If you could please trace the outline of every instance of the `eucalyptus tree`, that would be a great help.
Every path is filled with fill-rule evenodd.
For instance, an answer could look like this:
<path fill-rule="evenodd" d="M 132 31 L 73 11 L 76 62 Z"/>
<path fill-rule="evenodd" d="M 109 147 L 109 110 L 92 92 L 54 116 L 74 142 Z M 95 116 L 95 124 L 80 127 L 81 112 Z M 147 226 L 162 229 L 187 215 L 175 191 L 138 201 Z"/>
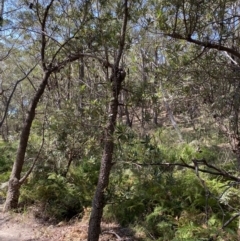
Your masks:
<path fill-rule="evenodd" d="M 122 25 L 119 34 L 118 45 L 117 43 L 116 53 L 113 64 L 110 65 L 112 72 L 110 77 L 111 85 L 111 99 L 109 104 L 108 119 L 105 129 L 104 136 L 104 144 L 100 170 L 98 182 L 92 204 L 92 209 L 89 223 L 88 238 L 89 241 L 98 241 L 101 230 L 100 226 L 103 213 L 103 209 L 105 205 L 105 189 L 107 188 L 109 180 L 111 168 L 113 164 L 114 139 L 114 135 L 116 124 L 118 111 L 119 101 L 119 97 L 123 82 L 126 76 L 126 72 L 122 67 L 121 69 L 120 63 L 124 50 L 127 31 L 127 26 L 129 15 L 129 9 L 131 5 L 128 0 L 124 0 L 120 6 L 121 11 Z"/>
<path fill-rule="evenodd" d="M 71 48 L 72 41 L 74 41 L 76 35 L 92 16 L 88 11 L 90 5 L 90 1 L 76 1 L 75 5 L 64 1 L 52 1 L 37 1 L 30 7 L 23 1 L 13 4 L 17 8 L 12 17 L 13 21 L 14 36 L 19 42 L 19 46 L 25 54 L 35 58 L 34 65 L 39 64 L 37 68 L 36 76 L 29 76 L 30 79 L 34 86 L 33 91 L 28 100 L 28 110 L 21 129 L 19 144 L 12 170 L 9 182 L 7 197 L 4 208 L 5 211 L 16 208 L 18 204 L 19 195 L 21 186 L 31 171 L 33 167 L 24 175 L 21 174 L 24 163 L 32 123 L 35 117 L 37 106 L 46 88 L 50 82 L 52 74 L 59 71 L 70 63 L 79 59 L 82 56 L 76 44 L 75 50 Z M 67 25 L 70 21 L 77 27 L 72 30 L 70 38 L 69 35 Z M 70 18 L 69 12 L 65 11 L 67 7 L 71 8 L 73 18 Z M 79 13 L 77 23 L 74 14 Z M 81 9 L 78 13 L 75 9 Z M 21 58 L 19 58 L 18 62 L 21 62 Z"/>

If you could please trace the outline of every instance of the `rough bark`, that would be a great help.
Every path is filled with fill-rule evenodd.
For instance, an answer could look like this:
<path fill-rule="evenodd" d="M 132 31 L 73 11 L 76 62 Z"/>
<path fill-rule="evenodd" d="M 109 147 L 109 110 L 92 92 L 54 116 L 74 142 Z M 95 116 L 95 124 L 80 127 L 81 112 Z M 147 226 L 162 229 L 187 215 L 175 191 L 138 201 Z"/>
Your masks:
<path fill-rule="evenodd" d="M 113 136 L 116 124 L 117 115 L 118 109 L 118 97 L 120 92 L 121 86 L 121 79 L 117 78 L 116 73 L 112 75 L 114 75 L 115 81 L 113 82 L 112 91 L 113 98 L 111 102 L 110 108 L 109 119 L 105 132 L 105 136 L 103 156 L 102 156 L 100 172 L 97 186 L 92 205 L 92 211 L 90 219 L 88 235 L 88 240 L 91 241 L 98 240 L 101 230 L 100 226 L 104 205 L 105 205 L 104 200 L 104 191 L 108 185 L 110 173 L 112 165 L 112 160 L 114 145 L 114 141 Z"/>
<path fill-rule="evenodd" d="M 51 72 L 46 72 L 40 85 L 32 100 L 29 110 L 20 135 L 19 145 L 18 148 L 15 161 L 12 170 L 9 182 L 9 184 L 6 201 L 4 207 L 3 211 L 5 212 L 14 209 L 16 209 L 18 205 L 18 201 L 20 193 L 20 188 L 22 184 L 21 179 L 21 174 L 24 162 L 30 131 L 35 115 L 35 111 L 38 103 L 46 87 L 50 73 Z"/>
<path fill-rule="evenodd" d="M 114 64 L 112 68 L 112 74 L 110 79 L 112 83 L 112 99 L 110 105 L 109 117 L 107 125 L 105 129 L 104 147 L 103 154 L 101 162 L 100 172 L 97 186 L 94 197 L 92 203 L 92 210 L 89 223 L 88 237 L 88 241 L 98 241 L 101 230 L 101 222 L 103 211 L 105 205 L 105 201 L 104 192 L 107 187 L 109 182 L 109 178 L 112 165 L 112 161 L 114 146 L 114 137 L 113 137 L 115 129 L 118 109 L 118 99 L 122 85 L 123 80 L 125 79 L 126 73 L 123 69 L 119 68 L 120 60 L 123 52 L 125 40 L 126 28 L 127 24 L 128 8 L 128 2 L 129 1 L 125 0 L 124 5 L 124 16 L 119 45 L 118 54 Z"/>

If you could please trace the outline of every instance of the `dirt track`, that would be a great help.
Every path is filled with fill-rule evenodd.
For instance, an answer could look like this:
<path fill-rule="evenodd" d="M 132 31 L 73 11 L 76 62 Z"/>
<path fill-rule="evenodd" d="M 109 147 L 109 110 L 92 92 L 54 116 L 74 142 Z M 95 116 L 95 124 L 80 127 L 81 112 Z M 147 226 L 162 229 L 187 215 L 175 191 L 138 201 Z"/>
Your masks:
<path fill-rule="evenodd" d="M 5 214 L 1 212 L 0 215 L 0 240 L 3 241 L 39 241 L 37 240 L 46 241 L 43 239 L 39 239 L 41 235 L 42 234 L 38 231 L 39 229 L 38 225 L 25 222 L 24 220 L 21 220 L 20 216 L 16 215 Z"/>
<path fill-rule="evenodd" d="M 31 213 L 25 214 L 15 214 L 17 213 L 10 214 L 2 213 L 2 204 L 0 204 L 0 241 L 86 241 L 87 239 L 88 221 L 86 220 L 77 221 L 70 224 L 63 222 L 56 225 L 45 224 L 36 219 Z M 100 237 L 100 241 L 111 241 L 118 240 L 133 241 L 138 239 L 134 238 L 130 230 L 126 228 L 122 228 L 114 224 L 102 224 L 103 232 Z"/>
<path fill-rule="evenodd" d="M 0 200 L 0 241 L 49 241 L 54 240 L 50 236 L 55 234 L 57 234 L 54 229 L 60 229 L 51 225 L 49 226 L 45 226 L 36 220 L 33 216 L 25 214 L 18 214 L 14 213 L 10 214 L 2 212 L 3 206 L 3 200 Z M 54 235 L 58 238 L 60 236 Z M 47 236 L 49 236 L 49 237 L 48 239 Z"/>

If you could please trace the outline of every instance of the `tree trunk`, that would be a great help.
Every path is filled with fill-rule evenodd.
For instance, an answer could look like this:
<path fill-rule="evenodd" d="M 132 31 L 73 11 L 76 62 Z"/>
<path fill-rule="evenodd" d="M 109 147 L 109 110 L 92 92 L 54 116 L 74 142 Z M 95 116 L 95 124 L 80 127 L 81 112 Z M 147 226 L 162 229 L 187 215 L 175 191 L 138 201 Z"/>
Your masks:
<path fill-rule="evenodd" d="M 116 124 L 117 115 L 118 109 L 118 97 L 122 86 L 122 82 L 125 77 L 125 72 L 117 68 L 113 69 L 112 82 L 112 100 L 110 104 L 109 118 L 108 123 L 105 130 L 105 135 L 103 156 L 102 156 L 100 172 L 97 186 L 95 194 L 93 199 L 92 206 L 92 210 L 90 218 L 88 234 L 88 241 L 96 241 L 99 239 L 99 235 L 101 231 L 100 227 L 103 211 L 105 204 L 104 195 L 104 191 L 108 185 L 110 173 L 112 165 L 112 160 L 114 145 L 114 137 L 113 137 Z"/>
<path fill-rule="evenodd" d="M 10 178 L 9 183 L 6 201 L 3 210 L 5 212 L 14 209 L 16 209 L 18 205 L 18 201 L 20 193 L 20 188 L 22 184 L 21 175 L 22 170 L 24 163 L 25 155 L 29 138 L 31 126 L 35 116 L 35 111 L 38 103 L 46 87 L 50 74 L 50 72 L 46 72 L 42 81 L 35 95 L 32 100 L 28 113 L 24 122 L 20 136 L 20 139 L 18 148 L 15 161 L 12 170 Z"/>
<path fill-rule="evenodd" d="M 112 85 L 112 99 L 110 103 L 109 119 L 105 130 L 104 147 L 99 176 L 97 187 L 95 193 L 92 204 L 92 210 L 89 223 L 88 237 L 88 241 L 98 241 L 101 230 L 101 222 L 103 211 L 105 205 L 104 192 L 108 185 L 110 173 L 112 165 L 112 161 L 114 146 L 114 132 L 116 124 L 117 115 L 118 109 L 118 98 L 122 87 L 122 83 L 126 77 L 126 73 L 123 69 L 119 68 L 119 64 L 122 56 L 124 47 L 128 15 L 128 0 L 125 0 L 123 8 L 124 8 L 124 15 L 118 52 L 114 65 L 112 65 L 112 74 L 110 78 Z"/>

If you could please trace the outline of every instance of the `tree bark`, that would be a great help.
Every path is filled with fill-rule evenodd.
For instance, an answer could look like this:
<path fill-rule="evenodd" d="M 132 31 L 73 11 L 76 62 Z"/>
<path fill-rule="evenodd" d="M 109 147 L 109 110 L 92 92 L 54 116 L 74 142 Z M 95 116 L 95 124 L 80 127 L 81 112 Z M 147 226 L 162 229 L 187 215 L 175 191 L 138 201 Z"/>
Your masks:
<path fill-rule="evenodd" d="M 9 183 L 6 201 L 3 210 L 5 212 L 14 209 L 16 209 L 18 205 L 18 201 L 20 193 L 20 188 L 22 184 L 21 179 L 21 174 L 24 163 L 25 155 L 30 134 L 30 130 L 35 116 L 35 112 L 38 103 L 45 90 L 50 74 L 50 72 L 45 72 L 43 79 L 39 87 L 32 100 L 28 113 L 24 122 L 22 130 L 20 136 L 19 144 L 17 152 L 16 157 L 12 170 L 10 178 Z"/>
<path fill-rule="evenodd" d="M 105 197 L 104 192 L 107 187 L 109 182 L 109 178 L 112 165 L 112 161 L 114 146 L 114 137 L 113 137 L 115 129 L 118 109 L 118 100 L 120 92 L 122 87 L 122 83 L 126 77 L 126 73 L 123 69 L 119 68 L 120 59 L 121 59 L 123 52 L 125 41 L 128 13 L 128 0 L 124 0 L 124 16 L 120 39 L 119 44 L 118 54 L 116 58 L 115 62 L 112 68 L 112 74 L 110 79 L 112 83 L 112 99 L 110 103 L 109 119 L 105 130 L 104 147 L 100 170 L 97 187 L 95 193 L 92 203 L 92 210 L 89 223 L 88 236 L 88 241 L 98 241 L 101 230 L 101 222 L 103 211 L 105 204 Z"/>
<path fill-rule="evenodd" d="M 100 173 L 98 182 L 96 190 L 92 204 L 92 211 L 89 224 L 88 236 L 88 240 L 91 241 L 98 240 L 101 230 L 100 225 L 103 212 L 104 204 L 105 206 L 104 199 L 104 191 L 105 189 L 108 185 L 111 167 L 112 165 L 112 158 L 114 146 L 113 137 L 113 135 L 115 127 L 117 112 L 118 104 L 115 97 L 115 99 L 112 103 L 111 108 L 111 112 L 112 116 L 106 129 L 105 136 L 105 142 L 103 155 L 102 157 Z"/>
<path fill-rule="evenodd" d="M 105 203 L 104 196 L 104 192 L 108 185 L 110 173 L 112 165 L 112 159 L 114 147 L 114 137 L 113 137 L 115 129 L 118 110 L 118 97 L 122 86 L 122 82 L 125 78 L 125 74 L 121 74 L 119 68 L 113 69 L 112 80 L 113 78 L 112 85 L 112 100 L 110 104 L 110 108 L 109 117 L 108 123 L 106 127 L 105 134 L 104 149 L 101 164 L 100 172 L 97 186 L 95 194 L 93 199 L 92 206 L 92 212 L 90 218 L 88 234 L 88 241 L 94 241 L 98 240 L 101 229 L 100 227 L 103 210 Z"/>

